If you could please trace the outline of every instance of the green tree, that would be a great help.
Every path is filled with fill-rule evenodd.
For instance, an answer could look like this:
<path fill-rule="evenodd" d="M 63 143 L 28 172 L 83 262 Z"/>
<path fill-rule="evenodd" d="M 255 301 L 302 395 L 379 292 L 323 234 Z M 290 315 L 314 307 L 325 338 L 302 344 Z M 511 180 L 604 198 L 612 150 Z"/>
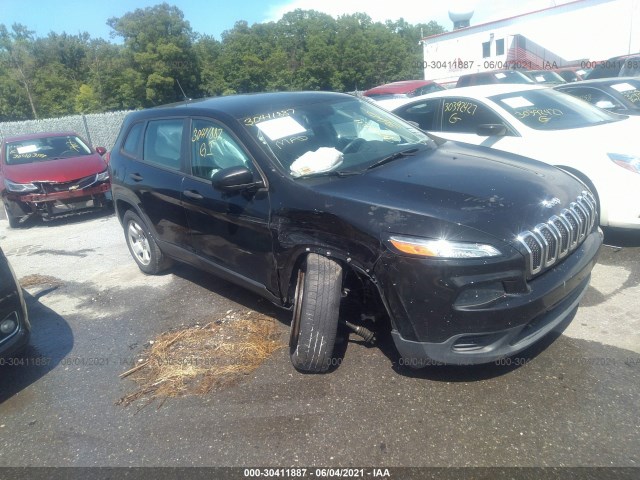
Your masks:
<path fill-rule="evenodd" d="M 394 35 L 402 40 L 406 49 L 406 56 L 401 68 L 397 73 L 397 77 L 393 80 L 406 79 L 414 79 L 423 78 L 423 70 L 421 67 L 423 60 L 423 49 L 421 40 L 425 37 L 437 34 L 444 33 L 446 29 L 434 21 L 412 25 L 401 18 L 395 22 L 387 21 L 386 26 Z"/>
<path fill-rule="evenodd" d="M 76 91 L 74 83 L 68 75 L 67 69 L 59 62 L 52 62 L 41 65 L 34 74 L 33 81 L 33 92 L 38 104 L 39 114 L 44 118 L 65 116 L 74 113 L 75 109 L 75 101 Z"/>
<path fill-rule="evenodd" d="M 93 87 L 87 84 L 81 84 L 78 93 L 75 98 L 75 111 L 78 113 L 97 113 L 102 111 L 102 105 L 98 96 Z"/>
<path fill-rule="evenodd" d="M 107 23 L 114 31 L 114 35 L 124 38 L 125 54 L 130 55 L 131 67 L 141 74 L 144 84 L 144 104 L 148 106 L 175 101 L 183 98 L 178 81 L 189 95 L 198 94 L 198 63 L 193 47 L 195 36 L 188 21 L 184 19 L 183 12 L 176 7 L 163 3 L 152 7 L 138 9 L 119 18 L 110 18 Z"/>
<path fill-rule="evenodd" d="M 113 36 L 123 38 L 122 44 L 91 38 L 88 33 L 73 35 L 52 32 L 43 38 L 37 38 L 25 25 L 15 24 L 9 29 L 0 23 L 0 119 L 9 120 L 64 115 L 74 112 L 92 112 L 141 108 L 181 100 L 183 95 L 180 85 L 188 97 L 280 90 L 343 90 L 365 89 L 384 82 L 423 77 L 421 37 L 443 32 L 443 28 L 435 22 L 413 25 L 402 19 L 380 23 L 363 13 L 342 16 L 337 19 L 318 11 L 297 9 L 284 15 L 279 21 L 250 24 L 240 20 L 218 40 L 210 36 L 196 34 L 177 7 L 163 3 L 152 7 L 137 10 L 107 20 Z"/>
<path fill-rule="evenodd" d="M 14 24 L 10 33 L 4 24 L 0 24 L 0 50 L 4 55 L 3 65 L 7 70 L 11 78 L 22 88 L 27 99 L 34 119 L 38 118 L 36 107 L 33 94 L 33 76 L 36 69 L 36 62 L 33 53 L 33 38 L 34 32 L 27 29 L 26 25 Z"/>
<path fill-rule="evenodd" d="M 222 33 L 222 50 L 216 64 L 224 74 L 226 86 L 226 93 L 243 93 L 261 91 L 265 90 L 268 83 L 267 72 L 269 49 L 268 42 L 254 29 L 250 27 L 246 21 L 238 21 L 231 30 Z"/>
<path fill-rule="evenodd" d="M 227 90 L 227 84 L 222 70 L 219 64 L 219 60 L 222 50 L 222 44 L 214 38 L 210 36 L 200 36 L 194 45 L 194 52 L 198 67 L 200 82 L 198 89 L 206 95 L 211 96 L 220 95 Z"/>

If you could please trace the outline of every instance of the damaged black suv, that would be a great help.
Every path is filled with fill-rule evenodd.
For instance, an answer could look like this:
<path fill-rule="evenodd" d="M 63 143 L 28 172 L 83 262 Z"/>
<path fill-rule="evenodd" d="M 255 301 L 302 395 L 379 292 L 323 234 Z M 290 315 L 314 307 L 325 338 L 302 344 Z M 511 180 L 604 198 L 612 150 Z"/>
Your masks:
<path fill-rule="evenodd" d="M 595 198 L 580 181 L 553 167 L 522 157 L 484 148 L 433 139 L 399 118 L 363 100 L 342 93 L 298 92 L 232 96 L 194 101 L 131 113 L 126 119 L 110 157 L 113 198 L 130 252 L 143 273 L 156 274 L 176 260 L 200 267 L 247 288 L 292 311 L 290 354 L 293 365 L 301 371 L 325 372 L 332 364 L 336 332 L 347 325 L 368 338 L 371 332 L 355 318 L 340 318 L 340 305 L 353 296 L 364 313 L 390 319 L 393 339 L 404 363 L 419 366 L 435 362 L 470 364 L 490 362 L 523 350 L 571 316 L 585 291 L 602 242 Z"/>

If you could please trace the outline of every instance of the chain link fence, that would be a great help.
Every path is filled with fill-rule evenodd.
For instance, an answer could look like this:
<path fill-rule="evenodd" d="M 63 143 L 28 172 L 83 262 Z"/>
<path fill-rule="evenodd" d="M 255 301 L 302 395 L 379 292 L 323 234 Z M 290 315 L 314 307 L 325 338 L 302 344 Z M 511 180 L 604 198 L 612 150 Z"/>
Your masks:
<path fill-rule="evenodd" d="M 96 114 L 76 115 L 58 118 L 42 119 L 0 123 L 0 138 L 43 132 L 73 131 L 80 134 L 93 146 L 104 146 L 107 150 L 111 150 L 115 142 L 122 123 L 129 110 Z"/>

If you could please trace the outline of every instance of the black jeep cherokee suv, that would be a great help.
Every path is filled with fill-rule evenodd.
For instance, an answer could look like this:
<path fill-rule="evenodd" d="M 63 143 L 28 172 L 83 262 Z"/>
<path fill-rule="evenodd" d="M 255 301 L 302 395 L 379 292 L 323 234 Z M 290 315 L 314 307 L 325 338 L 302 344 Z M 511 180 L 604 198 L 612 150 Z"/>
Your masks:
<path fill-rule="evenodd" d="M 469 364 L 490 362 L 524 350 L 572 314 L 587 287 L 601 242 L 595 198 L 580 181 L 556 168 L 521 157 L 488 149 L 433 139 L 392 114 L 356 97 L 337 93 L 301 92 L 233 96 L 193 101 L 129 114 L 109 158 L 114 201 L 130 252 L 142 271 L 154 275 L 175 259 L 200 267 L 256 292 L 292 312 L 290 351 L 293 366 L 302 371 L 325 371 L 331 364 L 337 329 L 341 302 L 345 296 L 355 296 L 364 310 L 389 314 L 395 343 L 405 364 L 419 366 L 434 362 Z M 362 327 L 350 317 L 351 328 Z"/>

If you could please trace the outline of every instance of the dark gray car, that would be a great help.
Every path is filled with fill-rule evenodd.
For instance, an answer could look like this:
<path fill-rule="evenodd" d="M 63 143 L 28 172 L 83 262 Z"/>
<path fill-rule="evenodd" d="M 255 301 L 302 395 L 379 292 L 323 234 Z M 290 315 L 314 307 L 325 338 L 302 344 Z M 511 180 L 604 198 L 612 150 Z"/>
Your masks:
<path fill-rule="evenodd" d="M 616 77 L 593 80 L 588 80 L 577 83 L 555 86 L 556 90 L 563 92 L 582 99 L 596 106 L 618 114 L 629 115 L 640 115 L 640 77 Z"/>
<path fill-rule="evenodd" d="M 31 328 L 29 323 L 26 305 L 24 299 L 20 285 L 9 263 L 2 250 L 0 248 L 0 365 L 7 363 L 7 357 L 17 352 L 28 343 Z"/>

